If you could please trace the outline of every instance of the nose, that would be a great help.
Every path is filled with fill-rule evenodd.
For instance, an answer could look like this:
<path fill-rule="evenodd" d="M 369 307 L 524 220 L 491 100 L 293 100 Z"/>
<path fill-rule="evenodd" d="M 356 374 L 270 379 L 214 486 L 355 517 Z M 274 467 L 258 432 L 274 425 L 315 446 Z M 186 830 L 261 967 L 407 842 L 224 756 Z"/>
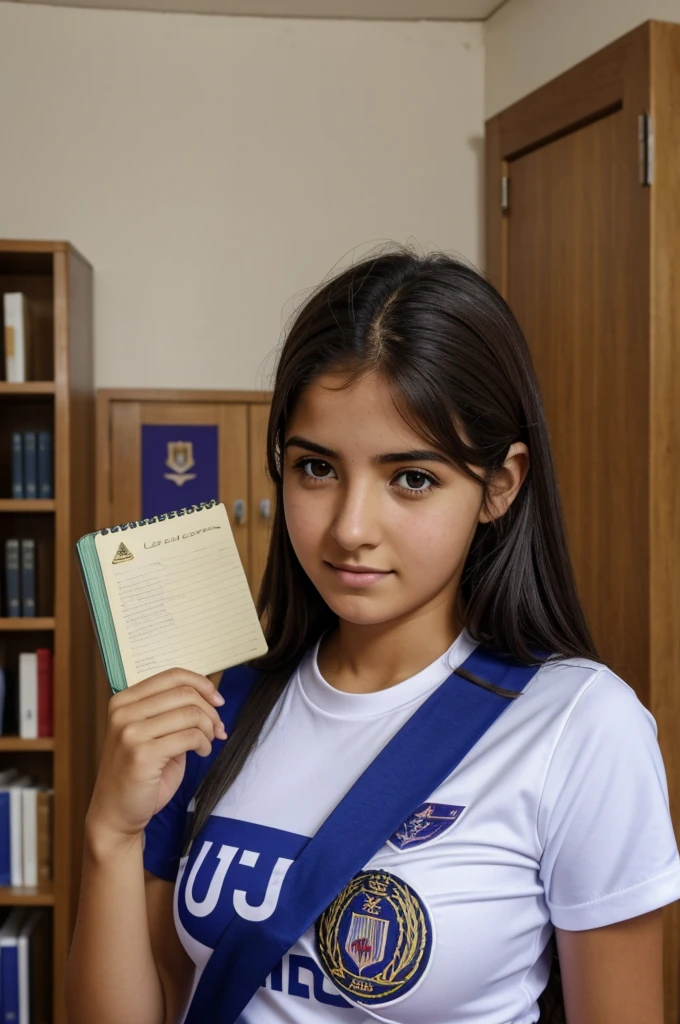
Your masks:
<path fill-rule="evenodd" d="M 338 500 L 331 528 L 331 534 L 335 541 L 346 551 L 350 552 L 362 547 L 376 547 L 381 540 L 380 511 L 380 501 L 379 496 L 369 483 L 356 481 L 352 486 L 337 488 Z"/>

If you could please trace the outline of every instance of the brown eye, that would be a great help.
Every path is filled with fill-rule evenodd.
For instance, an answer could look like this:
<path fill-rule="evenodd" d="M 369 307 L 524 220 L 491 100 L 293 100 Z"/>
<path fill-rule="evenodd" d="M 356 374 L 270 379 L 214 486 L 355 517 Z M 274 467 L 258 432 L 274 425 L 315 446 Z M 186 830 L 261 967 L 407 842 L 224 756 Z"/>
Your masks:
<path fill-rule="evenodd" d="M 439 481 L 429 474 L 423 471 L 413 470 L 408 470 L 400 473 L 395 479 L 397 481 L 403 480 L 405 482 L 397 484 L 407 495 L 424 495 L 436 487 L 440 486 Z"/>
<path fill-rule="evenodd" d="M 330 464 L 320 459 L 307 458 L 299 461 L 295 468 L 299 470 L 308 478 L 319 480 L 327 479 L 329 476 L 329 471 L 332 472 L 332 468 Z"/>

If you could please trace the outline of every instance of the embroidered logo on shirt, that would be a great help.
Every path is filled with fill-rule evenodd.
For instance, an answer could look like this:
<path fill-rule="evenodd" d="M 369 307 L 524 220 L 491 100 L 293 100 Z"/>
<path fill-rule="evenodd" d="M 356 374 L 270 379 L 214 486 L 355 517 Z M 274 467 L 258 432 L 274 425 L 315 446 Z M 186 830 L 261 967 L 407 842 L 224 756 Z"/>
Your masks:
<path fill-rule="evenodd" d="M 330 980 L 355 1002 L 369 1006 L 384 1005 L 412 991 L 424 977 L 432 951 L 432 925 L 425 903 L 412 887 L 392 873 L 382 870 L 372 870 L 358 873 L 320 917 L 316 926 L 317 953 Z"/>
<path fill-rule="evenodd" d="M 455 824 L 466 807 L 464 806 L 435 803 L 427 803 L 412 814 L 388 840 L 388 845 L 399 852 L 403 852 L 439 838 Z"/>

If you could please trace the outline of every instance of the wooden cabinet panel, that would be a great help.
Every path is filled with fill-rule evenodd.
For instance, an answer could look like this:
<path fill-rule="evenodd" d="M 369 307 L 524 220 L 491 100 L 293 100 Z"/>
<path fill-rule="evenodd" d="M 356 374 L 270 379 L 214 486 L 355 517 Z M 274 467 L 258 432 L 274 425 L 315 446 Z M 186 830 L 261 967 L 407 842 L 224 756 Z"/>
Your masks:
<path fill-rule="evenodd" d="M 98 395 L 97 433 L 97 529 L 140 519 L 142 515 L 142 432 L 145 425 L 212 426 L 217 427 L 218 497 L 225 505 L 242 563 L 254 595 L 259 587 L 266 557 L 270 520 L 262 513 L 260 502 L 273 498 L 273 489 L 264 475 L 264 443 L 270 395 L 261 392 L 155 391 L 125 389 L 100 391 Z M 102 666 L 97 662 L 96 760 L 98 764 L 105 735 L 109 691 Z M 183 507 L 187 502 L 179 485 L 174 509 Z"/>
<path fill-rule="evenodd" d="M 269 405 L 250 405 L 249 410 L 249 460 L 251 516 L 250 539 L 250 573 L 249 580 L 253 597 L 257 600 L 266 562 L 275 505 L 275 487 L 268 477 L 266 469 L 266 437 L 269 414 Z"/>
<path fill-rule="evenodd" d="M 232 404 L 181 402 L 136 402 L 119 401 L 111 403 L 111 446 L 110 522 L 105 525 L 140 519 L 142 509 L 141 446 L 142 426 L 147 425 L 215 425 L 218 429 L 218 460 L 219 500 L 225 504 L 244 569 L 248 573 L 249 552 L 247 518 L 239 523 L 235 514 L 236 501 L 240 499 L 247 503 L 248 493 L 248 475 L 247 406 L 243 403 Z M 183 507 L 182 489 L 178 486 L 176 508 Z"/>

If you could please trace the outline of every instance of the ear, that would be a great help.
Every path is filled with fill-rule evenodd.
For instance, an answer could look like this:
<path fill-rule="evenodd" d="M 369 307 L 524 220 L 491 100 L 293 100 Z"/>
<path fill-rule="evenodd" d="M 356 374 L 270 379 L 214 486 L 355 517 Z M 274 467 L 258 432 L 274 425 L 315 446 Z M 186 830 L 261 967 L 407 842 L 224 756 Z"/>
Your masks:
<path fill-rule="evenodd" d="M 479 523 L 488 523 L 503 516 L 514 500 L 520 489 L 528 471 L 530 462 L 528 448 L 523 442 L 517 442 L 510 445 L 503 465 L 495 472 L 489 487 L 488 512 L 485 504 L 480 511 L 479 518 Z"/>

